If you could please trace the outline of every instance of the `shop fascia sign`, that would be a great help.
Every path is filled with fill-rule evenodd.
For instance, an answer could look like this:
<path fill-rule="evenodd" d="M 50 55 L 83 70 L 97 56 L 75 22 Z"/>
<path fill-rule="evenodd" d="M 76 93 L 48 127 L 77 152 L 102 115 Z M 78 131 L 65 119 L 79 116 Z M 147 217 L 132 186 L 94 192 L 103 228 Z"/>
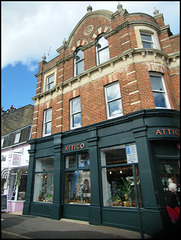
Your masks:
<path fill-rule="evenodd" d="M 164 136 L 164 135 L 166 136 L 170 135 L 171 136 L 180 136 L 180 132 L 179 129 L 174 129 L 168 128 L 170 129 L 162 128 L 158 129 L 160 128 L 156 129 L 156 134 L 155 132 L 156 136 Z"/>
<path fill-rule="evenodd" d="M 66 152 L 74 150 L 77 150 L 84 149 L 85 145 L 84 143 L 79 143 L 77 144 L 69 145 L 65 147 L 64 151 Z"/>

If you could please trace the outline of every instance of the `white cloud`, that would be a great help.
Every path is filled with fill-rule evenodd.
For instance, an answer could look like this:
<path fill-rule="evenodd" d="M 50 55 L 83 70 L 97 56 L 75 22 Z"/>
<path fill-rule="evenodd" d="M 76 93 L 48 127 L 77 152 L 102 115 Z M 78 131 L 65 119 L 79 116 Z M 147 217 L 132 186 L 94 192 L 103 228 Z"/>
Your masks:
<path fill-rule="evenodd" d="M 2 67 L 8 66 L 9 64 L 14 65 L 19 62 L 26 65 L 30 71 L 35 69 L 37 67 L 37 62 L 41 61 L 43 53 L 47 54 L 51 45 L 51 51 L 48 61 L 58 55 L 56 49 L 60 47 L 64 38 L 68 39 L 69 36 L 76 25 L 87 12 L 87 7 L 90 3 L 94 10 L 105 9 L 115 12 L 117 8 L 118 1 L 93 1 L 91 2 L 81 1 L 53 2 L 55 1 L 47 2 L 30 1 L 22 2 L 5 1 L 1 2 L 2 6 L 2 12 L 1 17 L 2 21 Z M 161 11 L 159 12 L 164 14 L 165 22 L 167 24 L 177 25 L 176 31 L 179 31 L 179 2 L 172 1 L 168 2 L 158 1 L 160 2 L 135 2 L 123 1 L 121 3 L 128 12 L 145 12 L 153 16 L 154 5 Z M 172 9 L 172 14 L 170 14 L 170 9 Z M 173 31 L 172 27 L 170 31 Z M 174 32 L 175 34 L 179 32 Z"/>

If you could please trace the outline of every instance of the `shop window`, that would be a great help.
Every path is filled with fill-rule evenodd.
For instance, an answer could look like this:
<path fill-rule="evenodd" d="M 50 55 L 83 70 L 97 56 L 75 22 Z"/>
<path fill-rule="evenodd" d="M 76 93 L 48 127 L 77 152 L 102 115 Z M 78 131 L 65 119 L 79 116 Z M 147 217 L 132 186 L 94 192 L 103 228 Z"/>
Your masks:
<path fill-rule="evenodd" d="M 14 169 L 10 171 L 8 178 L 8 183 L 7 183 L 9 187 L 8 198 L 9 200 L 20 201 L 25 200 L 26 189 L 27 181 L 27 170 L 21 169 L 21 168 L 19 169 Z"/>
<path fill-rule="evenodd" d="M 84 53 L 79 47 L 75 53 L 74 64 L 74 76 L 78 75 L 84 72 Z"/>
<path fill-rule="evenodd" d="M 53 201 L 54 182 L 54 157 L 46 157 L 42 158 L 36 159 L 35 176 L 34 188 L 34 192 L 33 201 L 37 202 L 41 202 L 52 203 Z"/>
<path fill-rule="evenodd" d="M 46 91 L 53 88 L 54 86 L 54 74 L 52 74 L 46 78 Z"/>
<path fill-rule="evenodd" d="M 150 78 L 153 94 L 156 108 L 170 108 L 170 106 L 166 90 L 163 77 L 160 75 L 154 74 L 150 74 Z"/>
<path fill-rule="evenodd" d="M 50 108 L 44 111 L 44 115 L 43 130 L 43 136 L 50 135 L 51 133 L 51 129 L 52 115 L 52 108 Z"/>
<path fill-rule="evenodd" d="M 120 146 L 102 150 L 101 153 L 102 176 L 103 198 L 103 206 L 120 207 L 137 207 L 137 204 L 139 204 L 139 207 L 142 207 L 141 192 L 140 180 L 138 168 L 138 164 L 133 162 L 137 162 L 135 157 L 136 151 L 135 153 L 136 145 L 133 146 L 134 152 L 130 153 L 130 146 Z M 130 157 L 132 153 L 132 161 Z M 128 162 L 132 162 L 132 164 L 128 164 Z"/>
<path fill-rule="evenodd" d="M 78 97 L 70 101 L 70 127 L 71 129 L 81 127 L 81 106 L 80 97 Z"/>
<path fill-rule="evenodd" d="M 144 33 L 142 32 L 140 33 L 142 42 L 143 48 L 154 48 L 153 39 L 153 38 L 152 34 L 148 33 Z"/>
<path fill-rule="evenodd" d="M 65 157 L 65 203 L 72 204 L 84 204 L 90 205 L 91 201 L 91 191 L 90 178 L 90 174 L 89 165 L 90 167 L 89 155 L 87 152 L 83 152 L 85 153 L 70 155 Z"/>
<path fill-rule="evenodd" d="M 109 60 L 110 58 L 109 47 L 107 38 L 106 40 L 103 35 L 100 35 L 97 40 L 96 48 L 97 64 L 98 65 L 99 65 Z"/>
<path fill-rule="evenodd" d="M 122 107 L 121 96 L 119 83 L 117 82 L 112 84 L 111 84 L 105 87 L 106 105 L 107 112 L 107 116 L 108 118 L 112 118 L 120 116 L 123 114 Z"/>
<path fill-rule="evenodd" d="M 169 183 L 175 183 L 177 185 L 176 194 L 178 202 L 180 203 L 180 169 L 179 165 L 178 160 L 169 160 L 162 159 L 160 160 L 161 176 L 163 188 L 164 191 L 168 190 Z"/>

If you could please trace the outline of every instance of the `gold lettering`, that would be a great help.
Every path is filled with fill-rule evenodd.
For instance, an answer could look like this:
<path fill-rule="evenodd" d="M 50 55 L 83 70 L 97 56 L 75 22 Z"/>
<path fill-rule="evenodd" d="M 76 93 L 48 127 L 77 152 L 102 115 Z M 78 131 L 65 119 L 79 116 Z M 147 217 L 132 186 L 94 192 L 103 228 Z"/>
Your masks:
<path fill-rule="evenodd" d="M 158 129 L 157 128 L 156 135 L 160 134 L 161 135 L 162 135 L 161 131 Z"/>
<path fill-rule="evenodd" d="M 165 129 L 162 129 L 164 136 L 165 134 Z"/>
<path fill-rule="evenodd" d="M 80 148 L 84 148 L 85 146 L 84 142 L 83 144 L 82 142 L 80 145 Z"/>
<path fill-rule="evenodd" d="M 171 129 L 167 129 L 169 135 L 171 135 Z"/>
<path fill-rule="evenodd" d="M 175 134 L 178 136 L 181 135 L 177 132 L 180 130 L 176 129 L 178 130 L 175 130 Z"/>
<path fill-rule="evenodd" d="M 80 150 L 78 149 L 83 149 L 85 146 L 84 142 L 83 144 L 82 142 L 81 144 L 69 145 L 65 147 L 65 151 L 75 150 L 77 149 Z"/>

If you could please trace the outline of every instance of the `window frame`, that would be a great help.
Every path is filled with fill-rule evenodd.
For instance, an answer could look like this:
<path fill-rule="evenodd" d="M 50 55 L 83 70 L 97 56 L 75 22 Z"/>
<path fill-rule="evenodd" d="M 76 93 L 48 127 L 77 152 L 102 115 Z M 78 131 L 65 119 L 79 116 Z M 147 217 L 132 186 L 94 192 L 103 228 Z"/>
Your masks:
<path fill-rule="evenodd" d="M 154 90 L 152 89 L 152 93 L 162 93 L 164 98 L 165 103 L 165 107 L 157 107 L 156 105 L 155 98 L 154 101 L 156 110 L 157 109 L 171 109 L 171 108 L 168 96 L 166 89 L 165 83 L 164 80 L 163 75 L 158 73 L 154 73 L 150 72 L 149 74 L 150 82 L 151 85 L 151 76 L 156 77 L 160 77 L 163 88 L 163 90 Z M 152 86 L 150 87 L 152 88 Z M 154 96 L 152 97 L 154 98 Z"/>
<path fill-rule="evenodd" d="M 20 140 L 21 132 L 17 132 L 15 135 L 14 144 L 16 144 L 20 142 Z"/>
<path fill-rule="evenodd" d="M 50 133 L 45 133 L 46 127 L 47 124 L 50 123 L 51 123 L 51 128 L 52 126 L 52 108 L 47 108 L 49 109 L 45 109 L 44 111 L 43 126 L 43 137 L 46 136 L 51 135 L 51 131 Z M 51 121 L 49 120 L 50 121 L 46 121 L 46 115 L 47 111 L 51 111 Z"/>
<path fill-rule="evenodd" d="M 104 34 L 100 34 L 97 38 L 96 43 L 96 58 L 97 66 L 104 63 L 105 62 L 109 60 L 110 60 L 110 55 L 109 46 L 109 42 L 108 41 L 104 36 Z M 109 54 L 109 59 L 108 59 L 105 61 L 101 63 L 100 60 L 100 54 L 99 53 L 104 51 L 107 50 L 108 48 Z M 99 47 L 97 47 L 101 38 L 105 38 L 105 40 L 107 40 L 107 46 L 104 47 L 100 49 L 97 48 Z"/>
<path fill-rule="evenodd" d="M 104 85 L 105 99 L 106 105 L 107 119 L 110 119 L 115 118 L 121 116 L 123 116 L 123 110 L 122 101 L 121 94 L 120 85 L 118 81 L 114 82 L 105 86 Z M 117 101 L 117 100 L 121 100 L 122 113 L 118 114 L 114 116 L 110 116 L 109 103 Z M 107 88 L 111 87 L 112 86 L 114 85 L 118 85 L 119 89 L 120 96 L 114 99 L 108 100 L 107 92 Z"/>
<path fill-rule="evenodd" d="M 84 51 L 82 51 L 81 47 L 79 47 L 75 50 L 74 63 L 74 76 L 76 76 L 84 72 Z M 78 74 L 77 68 L 79 64 L 79 63 L 83 62 L 83 71 Z M 81 51 L 83 54 L 83 58 L 79 59 L 81 60 L 76 61 L 76 57 L 79 51 Z"/>
<path fill-rule="evenodd" d="M 80 171 L 87 172 L 85 171 L 89 172 L 90 176 L 90 180 L 89 184 L 90 190 L 90 200 L 91 198 L 91 178 L 90 161 L 90 157 L 88 149 L 83 151 L 79 151 L 74 153 L 66 154 L 64 156 L 64 204 L 65 204 L 69 205 L 73 203 L 69 202 L 66 202 L 66 185 L 65 187 L 66 181 L 66 174 L 69 173 L 74 173 Z M 80 157 L 78 156 L 82 154 L 88 154 L 89 158 L 89 164 L 86 166 L 80 166 L 79 158 Z M 72 167 L 67 166 L 67 158 L 71 156 L 74 156 L 75 158 L 75 166 L 70 166 Z M 89 205 L 92 203 L 81 203 L 76 202 L 76 205 L 81 205 L 81 206 L 85 205 Z"/>
<path fill-rule="evenodd" d="M 107 206 L 105 200 L 106 200 L 104 194 L 106 194 L 105 191 L 104 172 L 103 174 L 104 169 L 106 172 L 108 168 L 109 170 L 110 168 L 109 173 L 112 174 L 111 168 L 116 168 L 120 169 L 120 175 L 122 172 L 122 167 L 123 169 L 126 167 L 131 167 L 132 169 L 132 173 L 134 185 L 135 186 L 134 190 L 135 198 L 135 202 L 136 206 L 132 206 L 134 209 L 138 207 L 143 208 L 144 205 L 143 200 L 142 194 L 142 190 L 140 188 L 140 192 L 138 189 L 138 184 L 136 178 L 139 177 L 139 181 L 140 181 L 139 162 L 140 161 L 130 163 L 128 160 L 127 156 L 127 152 L 126 148 L 132 145 L 137 145 L 134 143 L 128 143 L 130 144 L 126 144 L 109 147 L 104 148 L 100 149 L 101 159 L 101 168 L 100 166 L 101 172 L 101 177 L 102 185 L 101 183 L 102 191 L 102 201 L 103 207 L 113 208 L 116 206 L 112 205 L 113 206 Z M 106 161 L 105 152 L 111 150 L 109 151 L 116 150 L 117 149 L 125 149 L 126 153 L 126 162 L 115 164 L 106 165 Z M 117 206 L 115 207 L 123 208 L 127 207 L 128 206 Z M 136 171 L 136 167 L 139 174 L 137 176 Z M 141 187 L 141 182 L 139 182 L 140 186 Z M 137 195 L 138 197 L 140 199 L 137 199 Z M 128 207 L 129 208 L 130 208 L 130 206 Z"/>
<path fill-rule="evenodd" d="M 55 165 L 55 156 L 51 155 L 51 156 L 42 157 L 36 158 L 35 163 L 35 167 L 34 178 L 34 182 L 33 197 L 33 202 L 35 202 L 42 203 L 40 202 L 51 204 L 53 203 L 54 193 L 55 193 L 54 186 L 54 179 L 55 171 L 54 173 Z M 40 174 L 49 174 L 49 173 L 53 175 L 53 191 L 52 202 L 34 201 L 36 200 L 34 200 L 35 196 L 35 178 L 37 173 L 37 175 Z M 46 158 L 52 158 L 53 160 L 53 168 L 52 170 L 48 169 L 50 170 L 41 169 L 43 170 L 36 170 L 37 160 L 41 159 L 45 159 Z"/>
<path fill-rule="evenodd" d="M 154 49 L 155 47 L 153 33 L 146 32 L 142 31 L 140 31 L 140 35 L 143 48 L 146 48 L 143 46 L 143 42 L 148 43 L 149 43 L 153 46 L 149 48 Z M 153 41 L 146 40 L 143 40 L 142 38 L 142 34 L 143 35 L 151 36 L 151 40 Z"/>
<path fill-rule="evenodd" d="M 81 100 L 79 95 L 78 97 L 76 97 L 70 100 L 70 129 L 75 129 L 81 127 L 82 127 L 82 121 L 81 106 Z M 77 99 L 80 99 L 80 111 L 72 112 L 73 110 L 73 106 L 72 106 L 74 101 Z M 73 121 L 74 123 L 73 119 L 75 115 L 79 115 L 77 114 L 81 114 L 81 117 L 80 126 L 73 126 Z"/>
<path fill-rule="evenodd" d="M 54 87 L 55 74 L 53 73 L 49 75 L 46 77 L 46 85 L 45 90 L 47 91 L 53 88 Z M 48 80 L 53 76 L 53 80 L 49 83 L 48 84 Z M 51 87 L 50 87 L 52 83 L 53 86 Z"/>

